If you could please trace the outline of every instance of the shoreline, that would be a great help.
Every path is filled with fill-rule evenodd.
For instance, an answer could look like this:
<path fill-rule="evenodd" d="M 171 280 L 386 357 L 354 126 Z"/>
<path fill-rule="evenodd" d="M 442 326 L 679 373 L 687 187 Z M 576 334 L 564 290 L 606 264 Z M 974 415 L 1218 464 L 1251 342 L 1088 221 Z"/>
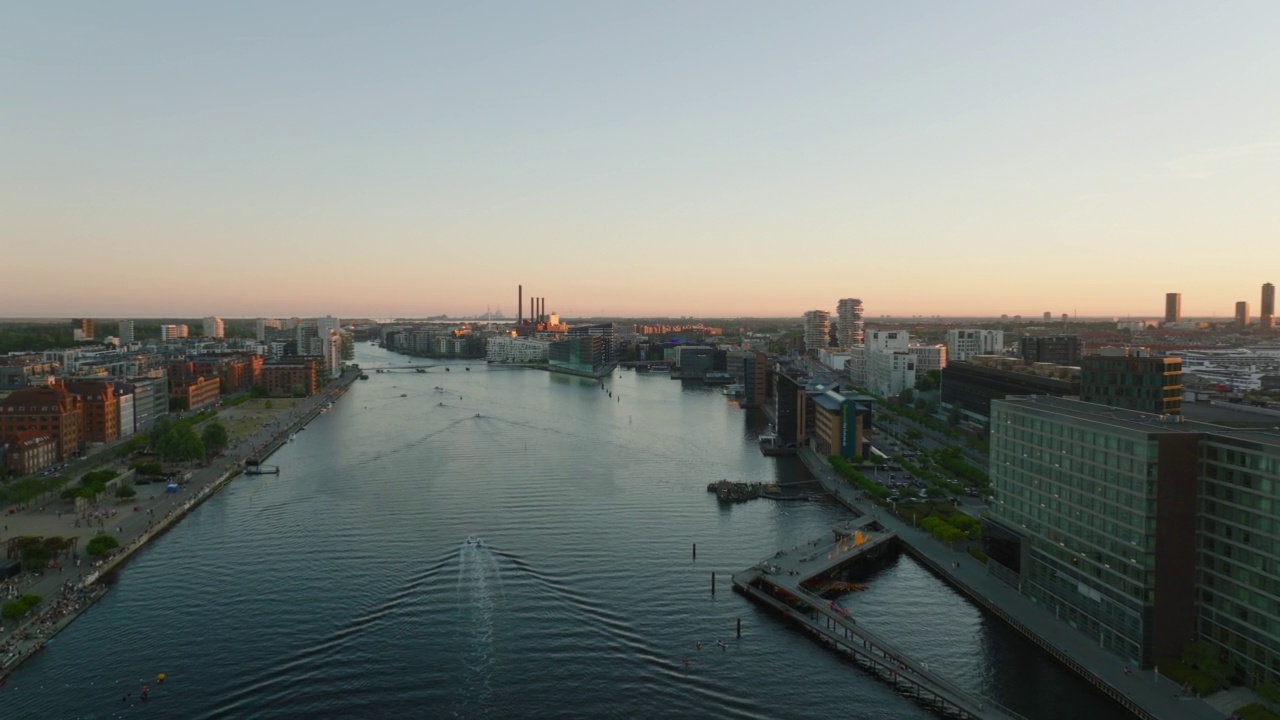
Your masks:
<path fill-rule="evenodd" d="M 193 495 L 166 513 L 128 542 L 123 544 L 97 567 L 90 564 L 83 575 L 62 581 L 74 584 L 73 607 L 49 626 L 33 634 L 28 631 L 39 626 L 57 598 L 50 595 L 35 615 L 22 621 L 8 636 L 15 646 L 0 659 L 0 689 L 23 663 L 45 648 L 49 642 L 105 595 L 110 586 L 102 582 L 104 578 L 119 570 L 138 550 L 173 527 L 182 519 L 244 472 L 246 460 L 265 460 L 287 442 L 290 436 L 306 425 L 321 413 L 325 405 L 339 399 L 359 377 L 360 371 L 356 369 L 347 372 L 295 407 L 302 410 L 300 415 L 287 425 L 273 431 L 260 446 L 237 451 L 233 454 L 224 453 L 209 465 L 196 471 L 222 468 L 220 472 L 202 483 Z M 46 578 L 52 573 L 47 570 L 41 579 Z M 34 581 L 31 588 L 41 581 Z"/>

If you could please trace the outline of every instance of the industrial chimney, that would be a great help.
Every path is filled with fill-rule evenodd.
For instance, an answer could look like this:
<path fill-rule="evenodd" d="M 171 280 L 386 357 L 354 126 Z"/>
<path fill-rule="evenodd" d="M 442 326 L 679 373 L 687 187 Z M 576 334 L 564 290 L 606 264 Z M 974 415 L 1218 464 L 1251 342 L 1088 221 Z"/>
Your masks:
<path fill-rule="evenodd" d="M 517 326 L 523 323 L 523 304 L 522 285 L 518 285 L 518 300 L 517 304 L 518 316 Z"/>

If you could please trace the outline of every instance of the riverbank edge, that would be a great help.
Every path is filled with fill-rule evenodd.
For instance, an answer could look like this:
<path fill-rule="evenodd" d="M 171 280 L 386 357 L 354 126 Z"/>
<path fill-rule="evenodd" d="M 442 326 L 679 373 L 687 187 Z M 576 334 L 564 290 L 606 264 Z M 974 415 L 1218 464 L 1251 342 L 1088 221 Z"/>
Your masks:
<path fill-rule="evenodd" d="M 45 635 L 10 665 L 0 669 L 0 688 L 29 659 L 41 650 L 61 632 L 106 594 L 108 586 L 101 583 L 102 579 L 119 568 L 142 547 L 174 526 L 196 508 L 244 472 L 244 465 L 232 468 L 215 480 L 204 486 L 199 493 L 163 517 L 153 526 L 145 531 L 106 561 L 101 568 L 80 581 L 80 589 L 90 591 L 84 603 L 74 611 L 61 618 Z M 291 424 L 282 428 L 268 440 L 261 453 L 254 456 L 264 461 L 287 442 L 290 435 L 309 423 L 322 412 L 322 406 L 318 405 Z M 324 389 L 324 393 L 348 389 L 360 375 L 359 371 L 348 372 Z"/>
<path fill-rule="evenodd" d="M 1063 650 L 1008 613 L 995 602 L 971 586 L 950 573 L 900 533 L 898 537 L 902 548 L 914 559 L 974 602 L 983 610 L 999 619 L 1031 641 L 1053 658 L 1085 680 L 1141 720 L 1159 720 L 1157 716 L 1134 701 L 1110 683 L 1073 658 Z M 808 470 L 818 479 L 830 496 L 857 516 L 864 516 L 866 512 L 845 499 L 834 486 L 830 467 L 822 467 L 822 460 L 812 453 L 802 452 L 798 454 Z"/>

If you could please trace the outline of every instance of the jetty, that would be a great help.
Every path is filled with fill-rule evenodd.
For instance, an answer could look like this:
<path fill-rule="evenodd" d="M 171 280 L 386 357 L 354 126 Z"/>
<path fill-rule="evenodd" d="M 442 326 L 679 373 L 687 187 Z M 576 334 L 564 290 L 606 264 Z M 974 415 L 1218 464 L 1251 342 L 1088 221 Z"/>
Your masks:
<path fill-rule="evenodd" d="M 871 517 L 864 516 L 833 529 L 830 544 L 819 540 L 789 551 L 783 551 L 733 575 L 733 588 L 751 600 L 778 613 L 816 638 L 818 642 L 852 659 L 856 664 L 943 717 L 965 720 L 1019 720 L 1020 716 L 989 699 L 962 689 L 929 669 L 927 664 L 911 659 L 883 638 L 857 622 L 848 609 L 820 597 L 824 593 L 862 587 L 842 580 L 848 570 L 873 562 L 897 550 L 897 534 Z"/>
<path fill-rule="evenodd" d="M 733 482 L 726 479 L 707 484 L 707 491 L 716 494 L 718 501 L 729 503 L 735 503 L 747 501 L 762 497 L 773 499 L 782 498 L 779 486 L 775 484 L 739 482 Z"/>

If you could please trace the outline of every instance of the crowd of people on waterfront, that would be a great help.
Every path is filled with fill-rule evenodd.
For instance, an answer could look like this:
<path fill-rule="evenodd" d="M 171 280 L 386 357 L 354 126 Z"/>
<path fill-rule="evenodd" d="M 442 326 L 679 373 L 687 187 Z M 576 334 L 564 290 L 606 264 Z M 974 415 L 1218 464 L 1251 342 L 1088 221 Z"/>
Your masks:
<path fill-rule="evenodd" d="M 105 528 L 105 520 L 113 518 L 117 515 L 118 511 L 112 508 L 99 508 L 95 507 L 80 513 L 78 518 L 74 522 L 74 527 L 81 528 L 81 521 L 85 523 L 84 527 L 92 527 L 96 521 L 98 527 Z"/>
<path fill-rule="evenodd" d="M 56 630 L 59 624 L 75 616 L 91 599 L 87 590 L 73 580 L 66 580 L 60 585 L 57 597 L 53 603 L 21 625 L 0 646 L 0 667 L 8 666 L 14 661 L 43 647 L 44 640 Z"/>

